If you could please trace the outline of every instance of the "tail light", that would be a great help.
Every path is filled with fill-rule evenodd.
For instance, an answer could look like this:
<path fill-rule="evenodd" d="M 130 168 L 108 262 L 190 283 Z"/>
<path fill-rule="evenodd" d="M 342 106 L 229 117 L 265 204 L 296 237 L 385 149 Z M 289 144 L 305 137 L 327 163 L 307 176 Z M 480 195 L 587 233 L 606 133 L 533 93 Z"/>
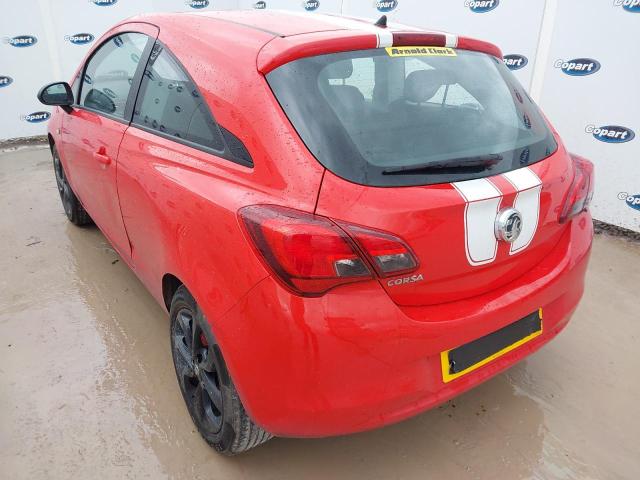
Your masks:
<path fill-rule="evenodd" d="M 574 168 L 574 177 L 570 187 L 559 219 L 560 223 L 564 223 L 573 217 L 586 210 L 590 203 L 593 196 L 594 188 L 594 167 L 592 163 L 586 159 L 577 155 L 571 154 Z"/>
<path fill-rule="evenodd" d="M 417 266 L 417 262 L 414 255 L 404 241 L 396 236 L 384 232 L 376 231 L 362 227 L 341 222 L 338 224 L 359 244 L 363 251 L 367 254 L 379 276 L 383 277 L 387 277 L 415 270 Z"/>
<path fill-rule="evenodd" d="M 338 224 L 328 218 L 284 207 L 269 205 L 255 205 L 241 208 L 238 213 L 251 240 L 267 265 L 281 282 L 295 293 L 306 296 L 318 296 L 339 285 L 371 279 L 375 272 L 382 277 L 404 273 L 415 269 L 419 265 L 407 245 L 400 239 L 393 235 L 342 222 Z"/>

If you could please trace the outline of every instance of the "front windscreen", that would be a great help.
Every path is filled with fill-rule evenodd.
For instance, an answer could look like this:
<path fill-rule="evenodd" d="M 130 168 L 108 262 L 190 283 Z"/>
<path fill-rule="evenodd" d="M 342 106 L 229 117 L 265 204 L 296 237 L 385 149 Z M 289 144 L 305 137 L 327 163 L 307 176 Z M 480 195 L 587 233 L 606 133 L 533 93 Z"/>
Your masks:
<path fill-rule="evenodd" d="M 378 49 L 335 53 L 300 59 L 281 66 L 267 75 L 267 81 L 284 111 L 311 152 L 325 167 L 345 179 L 365 185 L 382 186 L 423 185 L 465 180 L 498 174 L 534 163 L 550 155 L 557 147 L 552 134 L 536 106 L 521 86 L 499 59 L 483 53 L 435 47 L 392 47 Z"/>

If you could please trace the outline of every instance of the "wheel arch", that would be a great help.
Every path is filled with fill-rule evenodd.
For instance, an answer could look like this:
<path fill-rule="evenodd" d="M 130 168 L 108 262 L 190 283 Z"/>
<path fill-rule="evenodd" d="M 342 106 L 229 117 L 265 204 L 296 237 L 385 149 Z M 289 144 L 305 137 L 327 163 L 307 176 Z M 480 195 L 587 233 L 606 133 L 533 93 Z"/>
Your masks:
<path fill-rule="evenodd" d="M 170 311 L 172 299 L 176 291 L 180 286 L 184 284 L 178 277 L 170 273 L 165 273 L 162 278 L 162 295 L 163 299 L 167 312 Z"/>

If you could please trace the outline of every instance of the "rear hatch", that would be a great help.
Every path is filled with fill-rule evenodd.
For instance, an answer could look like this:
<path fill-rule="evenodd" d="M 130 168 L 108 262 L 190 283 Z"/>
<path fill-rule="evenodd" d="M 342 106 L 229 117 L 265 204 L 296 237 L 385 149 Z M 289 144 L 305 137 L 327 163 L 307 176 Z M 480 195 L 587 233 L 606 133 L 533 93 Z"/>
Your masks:
<path fill-rule="evenodd" d="M 367 226 L 393 233 L 404 239 L 413 251 L 419 263 L 418 269 L 410 274 L 382 279 L 381 284 L 396 303 L 403 305 L 423 305 L 448 302 L 478 295 L 506 284 L 535 267 L 557 244 L 565 226 L 558 223 L 558 212 L 567 188 L 568 177 L 566 154 L 560 152 L 528 169 L 541 179 L 542 189 L 535 186 L 519 193 L 503 175 L 489 178 L 499 191 L 498 196 L 485 200 L 467 201 L 460 192 L 475 188 L 480 191 L 482 186 L 468 184 L 467 190 L 457 188 L 452 184 L 390 189 L 354 185 L 329 172 L 325 175 L 316 212 L 321 215 Z M 522 232 L 514 244 L 497 240 L 494 233 L 494 224 L 498 211 L 514 206 L 522 213 Z"/>
<path fill-rule="evenodd" d="M 474 296 L 502 286 L 535 267 L 557 244 L 565 227 L 557 221 L 571 179 L 570 158 L 531 99 L 499 59 L 484 53 L 445 48 L 407 47 L 334 53 L 297 60 L 277 68 L 266 76 L 273 92 L 312 154 L 327 168 L 317 204 L 316 214 L 389 232 L 402 238 L 410 246 L 420 266 L 412 273 L 379 280 L 390 296 L 399 305 L 423 305 L 448 302 Z"/>

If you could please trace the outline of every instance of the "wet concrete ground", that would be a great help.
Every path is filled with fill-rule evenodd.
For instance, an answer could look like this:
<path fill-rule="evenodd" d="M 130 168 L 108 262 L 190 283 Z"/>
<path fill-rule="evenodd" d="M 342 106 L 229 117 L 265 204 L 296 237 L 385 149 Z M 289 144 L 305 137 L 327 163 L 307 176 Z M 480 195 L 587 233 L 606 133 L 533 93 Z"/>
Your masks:
<path fill-rule="evenodd" d="M 604 236 L 596 236 L 585 297 L 571 324 L 556 340 L 522 363 L 450 403 L 402 423 L 375 431 L 345 437 L 314 440 L 276 439 L 247 454 L 229 459 L 213 453 L 193 428 L 176 384 L 169 348 L 168 317 L 95 228 L 77 228 L 66 221 L 57 193 L 48 149 L 32 147 L 0 155 L 0 457 L 0 478 L 94 478 L 339 479 L 343 478 L 396 479 L 448 478 L 453 479 L 635 479 L 640 477 L 640 327 L 638 289 L 640 285 L 640 244 Z"/>

